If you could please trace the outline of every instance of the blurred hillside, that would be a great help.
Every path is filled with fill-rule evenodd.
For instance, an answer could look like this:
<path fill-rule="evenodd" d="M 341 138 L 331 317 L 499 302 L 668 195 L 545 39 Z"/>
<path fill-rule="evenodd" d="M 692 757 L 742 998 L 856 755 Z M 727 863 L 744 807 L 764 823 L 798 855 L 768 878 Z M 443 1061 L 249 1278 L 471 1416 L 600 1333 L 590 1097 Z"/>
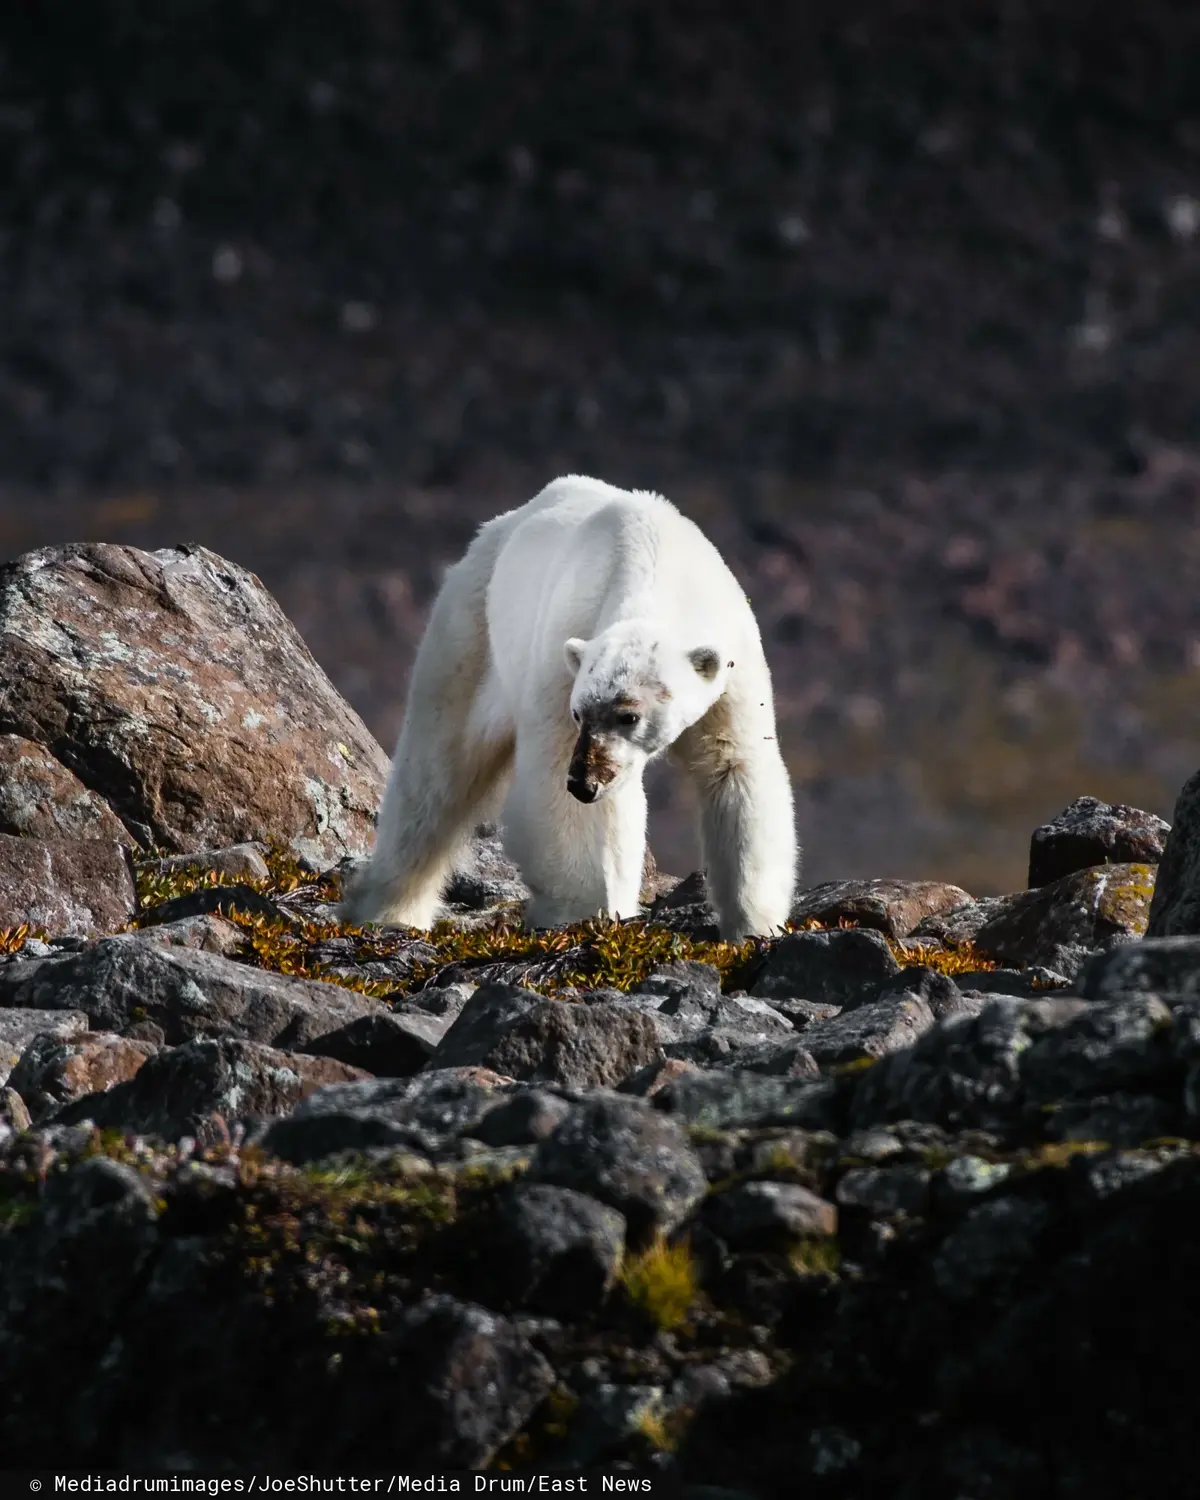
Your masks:
<path fill-rule="evenodd" d="M 800 805 L 808 881 L 849 873 L 946 876 L 980 893 L 1022 883 L 1029 829 L 1080 792 L 1133 801 L 1166 815 L 1200 748 L 1200 12 L 1181 0 L 1118 7 L 1074 0 L 657 1 L 425 0 L 164 0 L 10 5 L 0 28 L 0 531 L 4 556 L 54 540 L 203 541 L 257 570 L 297 621 L 316 654 L 390 749 L 410 659 L 438 573 L 480 521 L 570 469 L 665 491 L 708 528 L 745 581 L 765 627 Z M 664 865 L 691 862 L 680 796 L 660 783 L 654 842 Z"/>

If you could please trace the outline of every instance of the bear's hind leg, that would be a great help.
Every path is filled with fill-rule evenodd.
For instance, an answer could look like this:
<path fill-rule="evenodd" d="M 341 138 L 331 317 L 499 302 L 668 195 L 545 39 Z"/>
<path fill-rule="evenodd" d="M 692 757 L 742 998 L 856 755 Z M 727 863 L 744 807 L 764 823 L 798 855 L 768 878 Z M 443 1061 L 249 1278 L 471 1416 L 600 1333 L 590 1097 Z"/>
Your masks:
<path fill-rule="evenodd" d="M 450 573 L 435 606 L 416 660 L 404 719 L 380 813 L 374 850 L 369 864 L 357 871 L 349 884 L 343 908 L 346 920 L 429 929 L 435 921 L 443 888 L 478 822 L 494 811 L 512 767 L 513 733 L 500 690 L 489 665 L 481 590 L 468 587 L 469 577 L 456 569 Z"/>

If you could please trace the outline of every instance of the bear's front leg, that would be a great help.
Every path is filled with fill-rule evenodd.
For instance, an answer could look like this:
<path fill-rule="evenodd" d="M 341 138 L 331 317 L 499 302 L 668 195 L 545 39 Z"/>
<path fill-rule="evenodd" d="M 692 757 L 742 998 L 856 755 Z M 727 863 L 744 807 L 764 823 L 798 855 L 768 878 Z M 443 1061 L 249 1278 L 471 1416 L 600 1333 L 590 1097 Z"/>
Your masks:
<path fill-rule="evenodd" d="M 700 834 L 709 895 L 718 916 L 721 939 L 732 942 L 779 932 L 789 918 L 797 874 L 798 856 L 792 788 L 776 739 L 774 719 L 767 700 L 746 705 L 731 697 L 720 699 L 700 722 L 685 732 L 672 749 L 672 758 L 687 771 L 697 790 L 700 806 Z"/>
<path fill-rule="evenodd" d="M 553 744 L 548 747 L 518 741 L 515 772 L 504 815 L 504 844 L 532 893 L 525 912 L 529 927 L 551 927 L 602 916 L 625 918 L 638 916 L 646 840 L 647 802 L 640 776 L 630 775 L 593 804 L 582 804 L 567 791 L 566 776 L 572 742 Z"/>

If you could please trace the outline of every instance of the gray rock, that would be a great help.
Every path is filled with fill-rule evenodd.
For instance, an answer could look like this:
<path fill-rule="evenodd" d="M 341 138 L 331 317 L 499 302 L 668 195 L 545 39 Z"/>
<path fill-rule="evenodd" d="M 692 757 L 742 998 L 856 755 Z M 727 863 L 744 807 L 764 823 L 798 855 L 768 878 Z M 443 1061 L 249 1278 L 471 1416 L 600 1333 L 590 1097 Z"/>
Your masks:
<path fill-rule="evenodd" d="M 187 1134 L 209 1144 L 227 1139 L 234 1121 L 285 1115 L 307 1094 L 328 1084 L 362 1078 L 361 1071 L 330 1059 L 286 1052 L 237 1039 L 225 1038 L 217 1040 L 205 1039 L 161 1051 L 143 1063 L 129 1081 L 74 1100 L 56 1112 L 57 1123 L 73 1124 L 84 1120 L 176 1141 Z"/>
<path fill-rule="evenodd" d="M 790 934 L 774 944 L 768 959 L 751 988 L 751 995 L 766 999 L 801 999 L 850 1007 L 861 1003 L 875 993 L 881 983 L 901 970 L 883 935 L 869 930 L 845 929 L 827 932 L 805 932 Z"/>
<path fill-rule="evenodd" d="M 554 1384 L 554 1370 L 508 1320 L 480 1307 L 436 1294 L 403 1314 L 398 1328 L 380 1342 L 380 1375 L 391 1370 L 391 1380 L 378 1380 L 377 1410 L 364 1414 L 388 1426 L 389 1440 L 414 1469 L 476 1469 L 484 1467 L 524 1425 Z"/>
<path fill-rule="evenodd" d="M 1109 863 L 1157 864 L 1161 859 L 1171 826 L 1157 816 L 1123 804 L 1111 805 L 1088 795 L 1078 798 L 1048 823 L 1034 830 L 1031 841 L 1028 883 L 1031 888 L 1044 886 L 1074 872 Z"/>
<path fill-rule="evenodd" d="M 529 893 L 517 867 L 505 854 L 501 837 L 493 825 L 482 825 L 476 831 L 461 868 L 452 875 L 444 892 L 446 902 L 473 910 L 482 910 L 504 903 L 517 903 L 527 901 Z"/>
<path fill-rule="evenodd" d="M 626 1224 L 620 1212 L 582 1193 L 562 1187 L 525 1181 L 507 1192 L 480 1230 L 482 1271 L 491 1292 L 508 1305 L 521 1306 L 555 1317 L 575 1319 L 600 1305 L 612 1287 L 624 1252 Z"/>
<path fill-rule="evenodd" d="M 155 874 L 162 875 L 194 869 L 216 872 L 233 880 L 264 881 L 270 879 L 270 870 L 263 855 L 264 846 L 253 842 L 243 842 L 219 849 L 201 850 L 194 853 L 169 856 L 142 861 L 142 867 Z"/>
<path fill-rule="evenodd" d="M 38 840 L 97 840 L 130 846 L 134 841 L 112 809 L 43 745 L 14 734 L 4 734 L 0 736 L 0 833 Z"/>
<path fill-rule="evenodd" d="M 76 1036 L 88 1029 L 88 1018 L 82 1011 L 12 1007 L 0 1009 L 0 1084 L 5 1083 L 25 1050 L 35 1037 L 42 1035 L 63 1039 Z"/>
<path fill-rule="evenodd" d="M 882 983 L 877 998 L 881 999 L 896 996 L 918 997 L 925 1005 L 937 1021 L 956 1014 L 977 1013 L 978 1008 L 966 1003 L 961 989 L 952 977 L 925 965 L 904 966 L 900 972 Z"/>
<path fill-rule="evenodd" d="M 97 839 L 46 839 L 20 838 L 0 832 L 0 929 L 28 924 L 54 934 L 86 936 L 117 931 L 133 917 L 137 904 L 129 850 L 123 844 Z"/>
<path fill-rule="evenodd" d="M 1173 1029 L 1171 1012 L 1161 1000 L 1151 995 L 1134 995 L 1118 1000 L 1091 1005 L 1063 1025 L 1034 1042 L 1020 1059 L 1020 1074 L 1028 1097 L 1038 1104 L 1049 1104 L 1065 1096 L 1102 1093 L 1111 1089 L 1145 1088 L 1169 1078 L 1173 1065 Z"/>
<path fill-rule="evenodd" d="M 143 930 L 160 923 L 169 924 L 204 916 L 229 916 L 235 912 L 251 917 L 260 917 L 271 923 L 288 922 L 279 904 L 252 886 L 244 883 L 230 883 L 212 886 L 203 886 L 157 903 L 143 910 L 140 919 Z"/>
<path fill-rule="evenodd" d="M 871 1166 L 851 1169 L 843 1174 L 838 1182 L 835 1195 L 839 1206 L 885 1217 L 899 1216 L 920 1217 L 928 1211 L 932 1172 L 914 1163 L 890 1166 Z"/>
<path fill-rule="evenodd" d="M 1037 1038 L 1072 1019 L 1087 1007 L 1084 1001 L 1061 999 L 1034 1001 L 993 997 L 976 1017 L 964 1016 L 936 1023 L 913 1047 L 884 1057 L 856 1079 L 850 1104 L 851 1124 L 862 1127 L 898 1120 L 932 1121 L 952 1128 L 985 1127 L 994 1122 L 1009 1122 L 1022 1097 L 1021 1057 Z"/>
<path fill-rule="evenodd" d="M 652 1020 L 635 1007 L 626 1005 L 586 1004 L 547 998 L 507 985 L 485 984 L 472 995 L 432 1056 L 434 1067 L 482 1065 L 515 1078 L 574 1087 L 612 1087 L 660 1056 L 658 1034 Z"/>
<path fill-rule="evenodd" d="M 773 1038 L 737 1033 L 722 1032 L 718 1029 L 701 1035 L 695 1042 L 665 1048 L 675 1059 L 687 1059 L 698 1065 L 735 1067 L 740 1070 L 790 1078 L 818 1078 L 820 1071 L 818 1063 L 801 1038 L 791 1037 L 781 1042 Z"/>
<path fill-rule="evenodd" d="M 469 1132 L 475 1139 L 494 1147 L 534 1144 L 552 1134 L 571 1111 L 572 1105 L 566 1099 L 541 1089 L 531 1088 L 514 1093 L 488 1109 Z"/>
<path fill-rule="evenodd" d="M 1004 1194 L 987 1200 L 969 1211 L 960 1225 L 944 1238 L 932 1261 L 935 1284 L 944 1296 L 955 1302 L 968 1300 L 990 1281 L 1026 1264 L 1036 1256 L 1039 1237 L 1050 1222 L 1050 1210 L 1045 1203 L 1037 1199 Z"/>
<path fill-rule="evenodd" d="M 438 1016 L 416 1005 L 404 1004 L 358 1017 L 321 1039 L 321 1053 L 366 1070 L 376 1077 L 387 1078 L 407 1077 L 420 1071 L 431 1059 L 453 1022 L 451 1016 Z"/>
<path fill-rule="evenodd" d="M 801 1039 L 802 1046 L 823 1067 L 854 1061 L 867 1057 L 880 1057 L 910 1046 L 936 1023 L 934 1017 L 926 1002 L 915 995 L 901 993 L 888 996 L 843 1012 L 833 1019 L 814 1023 L 805 1030 Z"/>
<path fill-rule="evenodd" d="M 1078 993 L 1091 1000 L 1111 998 L 1127 992 L 1146 992 L 1160 995 L 1169 1001 L 1173 998 L 1200 994 L 1200 935 L 1174 935 L 1174 936 L 1147 938 L 1141 942 L 1120 946 L 1093 956 L 1079 975 L 1077 983 Z"/>
<path fill-rule="evenodd" d="M 627 1219 L 631 1241 L 643 1242 L 656 1232 L 667 1233 L 683 1221 L 708 1189 L 704 1171 L 680 1123 L 639 1100 L 616 1095 L 595 1097 L 576 1107 L 557 1130 L 538 1145 L 529 1174 L 530 1181 L 550 1183 L 588 1193 L 620 1211 Z"/>
<path fill-rule="evenodd" d="M 758 1180 L 748 1182 L 712 1195 L 706 1200 L 699 1219 L 732 1249 L 749 1251 L 777 1248 L 788 1241 L 807 1236 L 824 1237 L 836 1234 L 838 1225 L 837 1207 L 803 1186 L 795 1183 Z"/>
<path fill-rule="evenodd" d="M 433 1072 L 402 1079 L 383 1079 L 323 1087 L 302 1100 L 288 1118 L 276 1122 L 262 1138 L 263 1149 L 298 1164 L 345 1150 L 361 1151 L 379 1147 L 405 1148 L 427 1154 L 441 1154 L 462 1135 L 473 1133 L 496 1100 L 501 1078 L 480 1068 Z"/>
<path fill-rule="evenodd" d="M 672 1003 L 666 1008 L 671 1015 L 696 1006 L 701 1006 L 704 1000 L 717 1001 L 721 992 L 721 973 L 714 965 L 686 960 L 663 965 L 654 970 L 636 986 L 635 993 L 659 996 Z"/>
<path fill-rule="evenodd" d="M 246 945 L 246 934 L 234 924 L 217 915 L 199 915 L 150 925 L 139 929 L 139 935 L 147 941 L 170 947 L 179 947 L 215 953 L 225 957 L 232 957 L 241 953 Z"/>
<path fill-rule="evenodd" d="M 1200 933 L 1200 772 L 1196 772 L 1185 784 L 1179 794 L 1158 869 L 1158 876 L 1146 931 L 1148 937 L 1159 938 Z"/>
<path fill-rule="evenodd" d="M 1159 1138 L 1176 1135 L 1187 1126 L 1180 1105 L 1151 1094 L 1117 1091 L 1103 1095 L 1064 1101 L 1046 1114 L 1042 1129 L 1048 1140 L 1098 1142 L 1121 1148 L 1136 1147 Z M 1186 1108 L 1186 1083 L 1184 1104 Z"/>
<path fill-rule="evenodd" d="M 939 1197 L 952 1204 L 970 1203 L 1003 1184 L 1011 1175 L 1013 1168 L 1007 1163 L 990 1161 L 971 1153 L 951 1159 L 941 1173 L 936 1184 Z"/>
<path fill-rule="evenodd" d="M 756 1073 L 732 1069 L 683 1073 L 668 1083 L 654 1096 L 654 1106 L 691 1126 L 722 1130 L 770 1126 L 795 1126 L 814 1129 L 829 1129 L 836 1088 L 830 1083 L 761 1075 Z"/>
<path fill-rule="evenodd" d="M 166 1043 L 176 1045 L 203 1036 L 231 1036 L 297 1051 L 320 1052 L 320 1039 L 356 1017 L 378 1011 L 380 1003 L 338 985 L 289 977 L 262 970 L 207 952 L 159 945 L 132 934 L 101 940 L 79 952 L 0 967 L 0 1009 L 12 1006 L 84 1011 L 93 1030 L 123 1032 L 136 1021 L 149 1020 L 161 1026 Z"/>

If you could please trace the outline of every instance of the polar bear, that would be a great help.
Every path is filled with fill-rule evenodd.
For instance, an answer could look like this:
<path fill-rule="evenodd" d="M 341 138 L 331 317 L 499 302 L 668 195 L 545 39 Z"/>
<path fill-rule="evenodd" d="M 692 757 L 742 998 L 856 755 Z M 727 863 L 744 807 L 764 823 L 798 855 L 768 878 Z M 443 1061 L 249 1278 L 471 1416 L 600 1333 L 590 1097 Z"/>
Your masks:
<path fill-rule="evenodd" d="M 642 773 L 648 761 L 666 751 L 696 787 L 709 892 L 725 940 L 778 931 L 788 919 L 798 860 L 791 786 L 777 741 L 770 673 L 750 603 L 717 550 L 697 527 L 661 496 L 572 475 L 555 480 L 530 502 L 483 524 L 464 556 L 446 575 L 416 658 L 405 715 L 380 813 L 373 857 L 351 880 L 343 910 L 347 920 L 430 928 L 443 888 L 478 824 L 503 812 L 504 844 L 531 891 L 525 921 L 542 928 L 601 915 L 624 919 L 638 915 L 648 816 Z"/>

